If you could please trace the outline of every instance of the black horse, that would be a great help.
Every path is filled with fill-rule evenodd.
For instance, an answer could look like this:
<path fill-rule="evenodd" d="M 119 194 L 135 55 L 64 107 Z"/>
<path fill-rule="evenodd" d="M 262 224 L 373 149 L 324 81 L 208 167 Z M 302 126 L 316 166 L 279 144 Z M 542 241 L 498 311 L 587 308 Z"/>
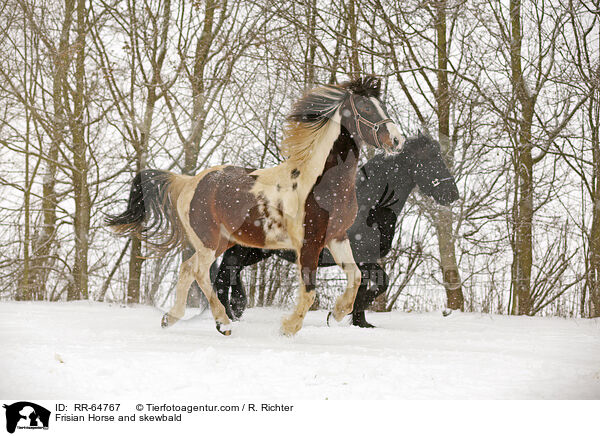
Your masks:
<path fill-rule="evenodd" d="M 352 324 L 362 327 L 374 327 L 365 320 L 365 311 L 375 298 L 387 290 L 388 284 L 388 277 L 377 261 L 386 255 L 391 248 L 397 219 L 409 195 L 416 185 L 422 193 L 431 197 L 440 205 L 447 205 L 458 199 L 459 193 L 453 177 L 450 173 L 442 157 L 439 143 L 428 136 L 420 134 L 406 140 L 401 151 L 393 155 L 378 155 L 366 163 L 357 173 L 356 192 L 359 209 L 353 225 L 348 231 L 349 238 L 355 261 L 361 271 L 362 283 L 357 294 L 352 315 Z M 237 319 L 242 315 L 247 303 L 246 295 L 240 279 L 240 273 L 243 268 L 275 255 L 292 262 L 296 261 L 295 252 L 283 250 L 266 250 L 236 245 L 227 250 L 224 254 L 214 284 L 219 299 L 226 309 L 230 319 Z M 335 266 L 335 262 L 328 250 L 324 248 L 319 259 L 319 267 Z M 228 296 L 231 287 L 231 305 Z M 375 287 L 368 288 L 369 283 L 373 283 Z"/>

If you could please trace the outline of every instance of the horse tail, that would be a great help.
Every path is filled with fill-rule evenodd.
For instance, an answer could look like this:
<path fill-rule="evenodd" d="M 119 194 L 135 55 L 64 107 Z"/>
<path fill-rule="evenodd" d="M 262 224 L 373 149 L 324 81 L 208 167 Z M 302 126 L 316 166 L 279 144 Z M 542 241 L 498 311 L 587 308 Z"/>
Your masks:
<path fill-rule="evenodd" d="M 186 240 L 185 231 L 177 211 L 177 199 L 181 191 L 180 176 L 166 171 L 154 170 L 143 170 L 136 175 L 132 183 L 127 208 L 124 212 L 118 215 L 110 215 L 106 217 L 105 224 L 118 234 L 129 236 L 135 236 L 144 241 L 156 251 L 163 253 L 182 245 Z"/>

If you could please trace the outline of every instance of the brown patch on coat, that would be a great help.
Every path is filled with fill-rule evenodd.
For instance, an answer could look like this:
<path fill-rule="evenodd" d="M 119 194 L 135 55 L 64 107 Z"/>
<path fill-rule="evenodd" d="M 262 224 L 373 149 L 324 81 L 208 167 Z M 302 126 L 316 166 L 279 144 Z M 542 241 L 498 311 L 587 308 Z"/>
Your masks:
<path fill-rule="evenodd" d="M 262 225 L 255 225 L 264 219 L 259 201 L 250 191 L 255 184 L 255 177 L 248 174 L 251 170 L 240 167 L 229 166 L 208 174 L 198 182 L 194 195 L 190 204 L 189 216 L 191 227 L 205 246 L 214 250 L 222 249 L 223 243 L 221 235 L 221 226 L 238 242 L 244 245 L 262 247 L 266 239 Z"/>

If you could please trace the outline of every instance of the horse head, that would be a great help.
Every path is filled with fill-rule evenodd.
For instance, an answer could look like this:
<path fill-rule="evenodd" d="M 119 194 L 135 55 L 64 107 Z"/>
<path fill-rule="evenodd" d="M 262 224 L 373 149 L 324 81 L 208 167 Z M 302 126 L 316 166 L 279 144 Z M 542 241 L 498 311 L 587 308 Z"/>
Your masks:
<path fill-rule="evenodd" d="M 419 132 L 418 136 L 409 138 L 405 141 L 402 152 L 406 156 L 411 173 L 414 181 L 422 193 L 433 198 L 438 203 L 442 205 L 448 205 L 455 201 L 459 198 L 459 192 L 454 178 L 450 172 L 442 156 L 439 142 L 430 137 Z"/>
<path fill-rule="evenodd" d="M 341 121 L 343 126 L 347 129 L 358 144 L 366 143 L 378 148 L 383 149 L 386 153 L 395 151 L 400 147 L 404 140 L 397 126 L 389 116 L 381 98 L 381 80 L 372 76 L 362 78 L 339 85 L 350 92 L 340 107 Z"/>

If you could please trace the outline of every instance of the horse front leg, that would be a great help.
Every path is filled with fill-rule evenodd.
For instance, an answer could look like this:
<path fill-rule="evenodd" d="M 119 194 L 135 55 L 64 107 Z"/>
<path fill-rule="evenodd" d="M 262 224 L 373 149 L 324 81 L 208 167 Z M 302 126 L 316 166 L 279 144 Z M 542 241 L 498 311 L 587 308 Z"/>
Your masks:
<path fill-rule="evenodd" d="M 194 271 L 195 279 L 206 297 L 210 306 L 213 317 L 216 323 L 216 329 L 222 334 L 228 336 L 231 334 L 231 321 L 227 314 L 224 306 L 213 289 L 210 276 L 210 267 L 216 258 L 215 251 L 204 248 L 197 251 L 198 256 L 195 270 Z"/>
<path fill-rule="evenodd" d="M 247 266 L 253 265 L 271 256 L 272 252 L 256 248 L 238 246 L 232 249 L 231 253 L 236 255 L 238 262 L 235 267 L 231 269 L 229 273 L 231 293 L 229 301 L 232 314 L 238 319 L 243 315 L 247 305 L 247 296 L 241 278 L 241 271 Z"/>
<path fill-rule="evenodd" d="M 284 335 L 291 336 L 298 332 L 302 327 L 305 316 L 315 299 L 316 293 L 315 289 L 318 260 L 322 246 L 314 246 L 310 244 L 306 244 L 301 249 L 298 258 L 299 281 L 300 285 L 297 305 L 294 312 L 283 320 L 281 330 Z"/>
<path fill-rule="evenodd" d="M 242 267 L 240 266 L 236 272 L 235 277 L 231 286 L 230 308 L 235 318 L 238 319 L 242 316 L 246 308 L 247 302 L 247 296 L 243 284 L 241 280 L 241 271 Z"/>
<path fill-rule="evenodd" d="M 337 298 L 334 310 L 331 314 L 339 322 L 347 315 L 352 312 L 355 299 L 359 288 L 361 284 L 361 272 L 355 262 L 348 238 L 341 240 L 332 240 L 327 246 L 335 261 L 345 272 L 347 280 L 347 286 L 345 291 L 341 296 Z"/>
<path fill-rule="evenodd" d="M 236 269 L 238 266 L 231 262 L 231 259 L 228 255 L 228 251 L 226 251 L 223 257 L 223 259 L 220 265 L 214 281 L 214 287 L 216 291 L 218 299 L 225 308 L 228 317 L 233 320 L 235 319 L 231 311 L 229 299 L 229 292 L 231 285 L 231 279 L 232 269 Z"/>
<path fill-rule="evenodd" d="M 375 326 L 366 321 L 365 315 L 365 311 L 373 302 L 378 296 L 387 291 L 389 280 L 387 275 L 383 269 L 376 263 L 370 264 L 361 264 L 359 267 L 363 275 L 362 282 L 357 294 L 352 313 L 352 324 L 364 328 L 374 328 Z M 369 283 L 375 284 L 375 287 L 369 287 Z"/>

